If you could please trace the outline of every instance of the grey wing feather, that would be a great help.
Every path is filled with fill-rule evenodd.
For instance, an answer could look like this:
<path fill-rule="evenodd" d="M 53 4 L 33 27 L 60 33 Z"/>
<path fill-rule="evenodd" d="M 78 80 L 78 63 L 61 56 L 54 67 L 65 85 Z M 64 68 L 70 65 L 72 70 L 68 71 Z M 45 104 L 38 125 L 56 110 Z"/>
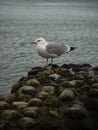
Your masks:
<path fill-rule="evenodd" d="M 48 52 L 48 53 L 53 54 L 55 54 L 59 56 L 65 52 L 67 52 L 67 46 L 64 44 L 63 43 L 59 44 L 52 42 L 54 43 L 50 42 L 52 43 L 49 42 L 46 48 Z"/>

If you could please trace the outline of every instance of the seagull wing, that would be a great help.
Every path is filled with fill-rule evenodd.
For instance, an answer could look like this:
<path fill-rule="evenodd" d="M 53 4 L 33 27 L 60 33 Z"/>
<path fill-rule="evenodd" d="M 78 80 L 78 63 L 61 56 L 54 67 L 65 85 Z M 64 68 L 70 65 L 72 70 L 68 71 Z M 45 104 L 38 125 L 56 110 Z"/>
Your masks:
<path fill-rule="evenodd" d="M 58 56 L 59 56 L 64 53 L 65 53 L 66 51 L 67 53 L 70 48 L 68 45 L 61 43 L 58 44 L 53 42 L 49 42 L 46 47 L 47 52 L 50 54 L 54 54 Z"/>

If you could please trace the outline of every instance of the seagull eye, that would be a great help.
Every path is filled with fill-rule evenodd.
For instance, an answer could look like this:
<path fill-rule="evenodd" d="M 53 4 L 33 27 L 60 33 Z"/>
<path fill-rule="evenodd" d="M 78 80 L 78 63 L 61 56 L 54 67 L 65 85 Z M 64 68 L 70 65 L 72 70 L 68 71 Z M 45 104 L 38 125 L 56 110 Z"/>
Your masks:
<path fill-rule="evenodd" d="M 37 40 L 37 42 L 40 42 L 42 40 Z"/>

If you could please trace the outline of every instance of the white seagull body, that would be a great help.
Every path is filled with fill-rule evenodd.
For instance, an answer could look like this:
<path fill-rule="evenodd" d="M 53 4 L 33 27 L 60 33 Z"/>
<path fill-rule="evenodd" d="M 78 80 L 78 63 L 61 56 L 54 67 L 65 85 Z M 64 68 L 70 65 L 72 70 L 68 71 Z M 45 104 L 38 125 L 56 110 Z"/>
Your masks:
<path fill-rule="evenodd" d="M 54 42 L 48 42 L 44 39 L 43 38 L 39 38 L 37 39 L 30 44 L 38 44 L 36 46 L 38 54 L 43 57 L 47 59 L 47 65 L 48 63 L 48 58 L 51 58 L 51 64 L 53 62 L 53 58 L 56 58 L 67 52 L 69 52 L 75 49 L 74 47 L 71 47 L 67 44 L 60 43 L 58 44 Z"/>

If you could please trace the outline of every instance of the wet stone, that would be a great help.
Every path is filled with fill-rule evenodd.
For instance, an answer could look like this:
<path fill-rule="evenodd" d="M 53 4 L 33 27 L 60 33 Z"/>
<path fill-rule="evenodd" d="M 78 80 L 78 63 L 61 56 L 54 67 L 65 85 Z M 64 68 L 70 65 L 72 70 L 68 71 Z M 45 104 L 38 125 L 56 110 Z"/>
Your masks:
<path fill-rule="evenodd" d="M 16 82 L 18 83 L 14 84 L 11 90 L 11 93 L 15 93 L 21 88 L 22 84 L 20 82 Z"/>
<path fill-rule="evenodd" d="M 70 89 L 66 89 L 68 88 L 64 89 L 64 91 L 60 94 L 59 98 L 64 101 L 68 101 L 73 100 L 75 95 L 73 91 Z"/>
<path fill-rule="evenodd" d="M 23 109 L 27 107 L 28 107 L 28 103 L 23 101 L 15 101 L 12 103 L 12 107 L 15 109 Z"/>
<path fill-rule="evenodd" d="M 21 93 L 18 93 L 17 96 L 17 101 L 21 101 L 28 102 L 32 97 L 32 95 L 25 94 Z"/>
<path fill-rule="evenodd" d="M 80 87 L 84 85 L 86 83 L 82 80 L 72 80 L 65 83 L 65 85 L 69 87 Z"/>
<path fill-rule="evenodd" d="M 0 110 L 7 109 L 11 106 L 5 101 L 0 101 Z"/>
<path fill-rule="evenodd" d="M 98 90 L 98 83 L 93 83 L 92 86 L 92 88 L 97 88 Z"/>
<path fill-rule="evenodd" d="M 10 103 L 16 100 L 16 93 L 12 93 L 10 94 L 5 97 L 4 96 L 4 100 Z"/>
<path fill-rule="evenodd" d="M 49 114 L 54 117 L 58 118 L 59 116 L 59 112 L 56 110 L 49 110 Z"/>
<path fill-rule="evenodd" d="M 19 90 L 18 92 L 21 93 L 32 95 L 32 96 L 35 95 L 36 91 L 36 89 L 34 87 L 30 86 L 22 86 Z"/>
<path fill-rule="evenodd" d="M 11 120 L 19 118 L 21 115 L 18 111 L 14 110 L 3 110 L 1 114 L 1 119 L 8 120 L 10 120 L 13 119 Z"/>
<path fill-rule="evenodd" d="M 32 98 L 29 102 L 30 107 L 31 106 L 35 106 L 39 107 L 43 105 L 42 100 L 37 98 Z"/>
<path fill-rule="evenodd" d="M 44 102 L 44 104 L 50 107 L 57 108 L 55 107 L 60 107 L 62 104 L 61 100 L 57 97 L 55 96 L 49 96 Z"/>
<path fill-rule="evenodd" d="M 91 88 L 87 93 L 88 98 L 89 97 L 96 98 L 98 99 L 98 88 Z"/>
<path fill-rule="evenodd" d="M 69 118 L 74 119 L 80 120 L 86 117 L 87 115 L 87 111 L 83 108 L 79 106 L 71 106 L 73 107 L 69 107 L 65 109 L 64 113 L 65 117 Z"/>
<path fill-rule="evenodd" d="M 93 113 L 98 113 L 98 99 L 87 98 L 86 102 L 85 103 L 85 107 L 90 111 L 95 112 Z"/>
<path fill-rule="evenodd" d="M 38 98 L 45 99 L 50 96 L 49 95 L 47 92 L 43 91 L 42 91 L 38 94 Z"/>
<path fill-rule="evenodd" d="M 23 114 L 24 112 L 25 116 L 36 117 L 38 116 L 40 111 L 38 107 L 28 107 L 24 109 L 23 110 Z"/>
<path fill-rule="evenodd" d="M 40 86 L 40 82 L 38 80 L 34 79 L 30 79 L 25 83 L 29 86 L 38 87 Z"/>
<path fill-rule="evenodd" d="M 23 130 L 27 130 L 28 129 L 33 128 L 33 125 L 34 127 L 37 123 L 35 119 L 28 117 L 23 117 L 19 119 L 18 123 L 19 127 L 23 129 Z"/>
<path fill-rule="evenodd" d="M 53 94 L 54 92 L 54 87 L 52 86 L 44 86 L 42 89 L 42 91 L 44 91 L 49 94 Z"/>
<path fill-rule="evenodd" d="M 32 69 L 32 70 L 28 72 L 28 75 L 35 75 L 40 71 L 42 71 L 42 67 L 35 67 L 33 68 Z"/>

